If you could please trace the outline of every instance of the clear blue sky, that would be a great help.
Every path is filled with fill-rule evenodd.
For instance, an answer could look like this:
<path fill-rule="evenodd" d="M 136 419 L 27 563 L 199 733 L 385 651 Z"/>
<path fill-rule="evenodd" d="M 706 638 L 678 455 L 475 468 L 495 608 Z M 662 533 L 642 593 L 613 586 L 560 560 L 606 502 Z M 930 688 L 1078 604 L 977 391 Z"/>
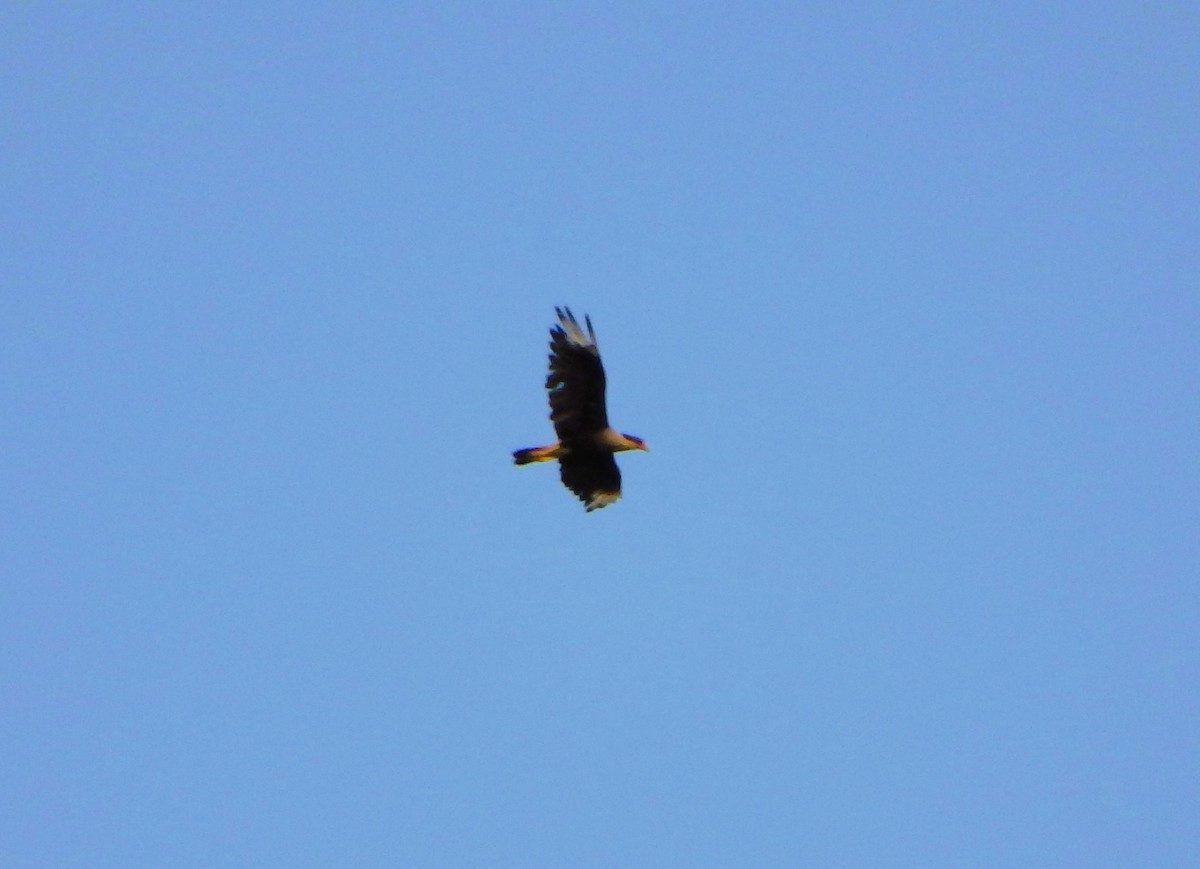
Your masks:
<path fill-rule="evenodd" d="M 1200 862 L 1200 12 L 1187 3 L 826 4 L 441 4 L 5 4 L 0 14 L 2 242 L 0 246 L 0 863 L 6 867 L 427 866 L 1196 867 Z M 592 314 L 607 362 L 613 423 L 648 440 L 652 452 L 624 456 L 625 500 L 588 516 L 545 466 L 513 468 L 509 451 L 550 438 L 542 382 L 554 304 Z"/>

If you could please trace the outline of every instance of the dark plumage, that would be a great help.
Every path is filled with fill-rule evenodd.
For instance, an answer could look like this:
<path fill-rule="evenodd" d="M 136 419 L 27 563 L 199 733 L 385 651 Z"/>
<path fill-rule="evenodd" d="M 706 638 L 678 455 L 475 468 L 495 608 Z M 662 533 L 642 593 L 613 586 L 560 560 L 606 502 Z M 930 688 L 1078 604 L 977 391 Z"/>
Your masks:
<path fill-rule="evenodd" d="M 621 495 L 621 474 L 612 455 L 616 452 L 648 449 L 642 439 L 615 431 L 609 426 L 606 408 L 606 379 L 591 319 L 585 316 L 586 333 L 569 309 L 555 308 L 560 322 L 551 328 L 549 372 L 545 385 L 549 392 L 550 417 L 559 441 L 551 446 L 519 450 L 513 453 L 517 465 L 558 459 L 563 484 L 583 501 L 589 512 L 615 502 Z"/>

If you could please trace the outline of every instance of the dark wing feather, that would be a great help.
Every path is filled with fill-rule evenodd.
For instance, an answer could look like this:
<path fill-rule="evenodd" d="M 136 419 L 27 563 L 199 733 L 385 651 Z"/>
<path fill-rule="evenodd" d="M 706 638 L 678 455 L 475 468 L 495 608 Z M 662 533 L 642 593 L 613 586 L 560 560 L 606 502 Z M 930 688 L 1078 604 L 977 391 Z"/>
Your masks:
<path fill-rule="evenodd" d="M 612 453 L 596 451 L 579 451 L 563 455 L 559 460 L 562 483 L 586 504 L 588 512 L 606 506 L 619 498 L 621 487 L 621 475 Z"/>
<path fill-rule="evenodd" d="M 606 380 L 590 318 L 585 318 L 586 334 L 569 310 L 555 308 L 561 324 L 551 328 L 549 371 L 546 386 L 549 391 L 550 417 L 560 441 L 569 448 L 590 442 L 592 436 L 608 427 L 605 396 Z"/>

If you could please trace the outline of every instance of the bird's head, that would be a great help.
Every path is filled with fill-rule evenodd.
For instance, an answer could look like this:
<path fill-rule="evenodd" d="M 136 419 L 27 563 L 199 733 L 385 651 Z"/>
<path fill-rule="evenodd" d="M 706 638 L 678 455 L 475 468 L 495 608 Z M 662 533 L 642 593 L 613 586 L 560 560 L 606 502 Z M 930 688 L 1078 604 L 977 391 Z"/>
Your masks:
<path fill-rule="evenodd" d="M 625 441 L 624 450 L 633 450 L 648 451 L 648 447 L 643 439 L 629 434 L 622 433 L 622 437 Z"/>

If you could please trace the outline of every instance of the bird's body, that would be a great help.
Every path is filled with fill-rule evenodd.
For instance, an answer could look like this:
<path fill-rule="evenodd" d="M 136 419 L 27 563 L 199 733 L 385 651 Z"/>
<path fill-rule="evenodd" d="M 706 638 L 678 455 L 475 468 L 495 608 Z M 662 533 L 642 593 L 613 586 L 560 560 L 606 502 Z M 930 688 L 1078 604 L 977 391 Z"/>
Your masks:
<path fill-rule="evenodd" d="M 606 406 L 606 379 L 590 317 L 585 317 L 586 333 L 569 310 L 556 308 L 559 324 L 551 328 L 550 368 L 546 383 L 551 411 L 550 417 L 559 441 L 549 446 L 517 450 L 513 455 L 517 465 L 546 461 L 559 460 L 562 483 L 583 501 L 588 512 L 616 502 L 621 496 L 621 474 L 612 455 L 618 451 L 648 449 L 640 438 L 618 432 L 608 424 Z"/>

